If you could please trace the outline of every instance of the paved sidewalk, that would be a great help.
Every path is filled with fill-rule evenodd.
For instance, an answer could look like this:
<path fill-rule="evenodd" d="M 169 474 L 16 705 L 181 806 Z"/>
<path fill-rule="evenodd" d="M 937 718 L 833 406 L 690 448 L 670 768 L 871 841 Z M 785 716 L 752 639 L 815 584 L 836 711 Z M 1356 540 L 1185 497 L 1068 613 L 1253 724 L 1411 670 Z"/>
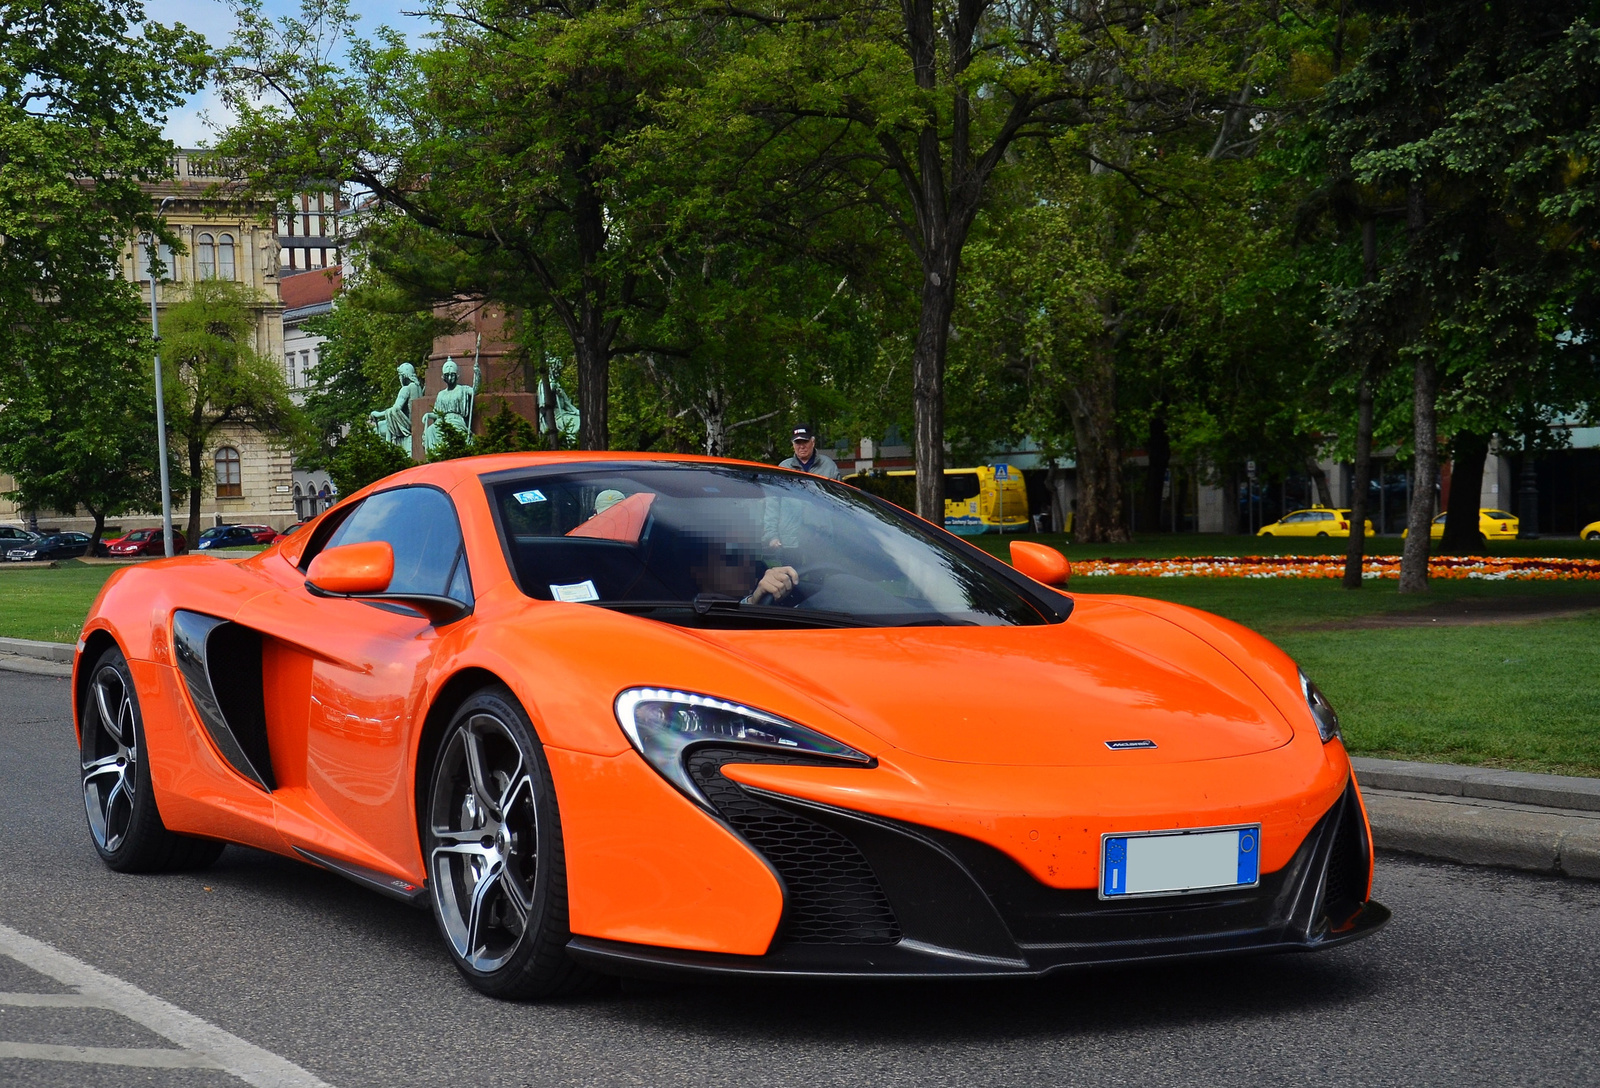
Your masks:
<path fill-rule="evenodd" d="M 1536 774 L 1475 767 L 1353 757 L 1378 849 L 1464 863 L 1600 880 L 1600 779 Z M 0 669 L 63 677 L 70 676 L 73 645 L 0 637 Z"/>

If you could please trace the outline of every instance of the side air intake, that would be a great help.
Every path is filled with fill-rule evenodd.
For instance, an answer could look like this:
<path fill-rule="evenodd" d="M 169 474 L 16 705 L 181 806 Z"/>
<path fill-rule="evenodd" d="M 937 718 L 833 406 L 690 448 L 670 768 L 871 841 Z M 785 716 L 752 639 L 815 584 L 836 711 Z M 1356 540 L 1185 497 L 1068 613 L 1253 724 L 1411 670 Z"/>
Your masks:
<path fill-rule="evenodd" d="M 263 693 L 261 640 L 259 632 L 215 617 L 181 610 L 174 613 L 173 634 L 178 667 L 197 712 L 215 746 L 233 769 L 265 791 L 275 789 L 267 737 Z"/>

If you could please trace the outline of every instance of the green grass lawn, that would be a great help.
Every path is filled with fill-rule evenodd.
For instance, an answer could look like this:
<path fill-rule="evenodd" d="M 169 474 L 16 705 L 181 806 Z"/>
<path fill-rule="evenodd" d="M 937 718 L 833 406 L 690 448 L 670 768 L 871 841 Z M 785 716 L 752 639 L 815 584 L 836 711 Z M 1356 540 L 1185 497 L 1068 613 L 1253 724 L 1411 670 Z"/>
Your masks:
<path fill-rule="evenodd" d="M 119 567 L 110 565 L 91 565 L 65 559 L 54 569 L 21 569 L 0 571 L 0 636 L 59 642 L 75 642 L 89 608 L 106 580 Z"/>
<path fill-rule="evenodd" d="M 1076 579 L 1070 589 L 1082 593 L 1124 593 L 1173 601 L 1229 617 L 1274 639 L 1322 687 L 1340 714 L 1348 749 L 1357 754 L 1600 776 L 1600 611 L 1570 617 L 1466 626 L 1440 625 L 1339 629 L 1340 624 L 1417 611 L 1521 600 L 1536 608 L 1578 595 L 1600 607 L 1600 589 L 1594 582 L 1544 581 L 1522 583 L 1435 579 L 1428 595 L 1399 596 L 1394 580 L 1371 580 L 1358 591 L 1345 591 L 1336 580 L 1100 577 Z"/>
<path fill-rule="evenodd" d="M 1535 606 L 1579 595 L 1600 605 L 1600 588 L 1595 582 L 1435 580 L 1429 594 L 1400 597 L 1393 580 L 1370 580 L 1358 591 L 1345 591 L 1336 580 L 1100 577 L 1073 579 L 1072 592 L 1123 593 L 1171 600 L 1226 616 L 1272 637 L 1318 681 L 1340 712 L 1349 748 L 1356 753 L 1600 776 L 1600 611 L 1563 618 L 1466 626 L 1340 627 L 1396 614 L 1518 599 Z M 57 569 L 0 571 L 0 636 L 74 642 L 89 605 L 115 567 L 64 561 Z M 1205 537 L 1210 549 L 1174 547 L 1167 554 L 1222 553 L 1225 538 Z"/>

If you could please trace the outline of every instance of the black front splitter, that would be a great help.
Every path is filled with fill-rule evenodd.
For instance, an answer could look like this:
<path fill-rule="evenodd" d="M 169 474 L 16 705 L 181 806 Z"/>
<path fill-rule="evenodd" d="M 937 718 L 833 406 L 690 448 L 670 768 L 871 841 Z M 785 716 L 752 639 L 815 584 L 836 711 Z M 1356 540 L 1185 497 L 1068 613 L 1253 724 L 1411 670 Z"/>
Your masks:
<path fill-rule="evenodd" d="M 753 980 L 855 980 L 936 979 L 967 980 L 1041 978 L 1054 972 L 1087 967 L 1160 963 L 1230 955 L 1320 951 L 1374 934 L 1390 920 L 1391 911 L 1370 899 L 1343 928 L 1308 938 L 1285 930 L 1233 932 L 1208 936 L 1085 944 L 1020 946 L 1021 958 L 978 956 L 905 940 L 885 946 L 788 946 L 762 956 L 749 956 L 658 947 L 581 936 L 571 939 L 566 951 L 581 963 L 605 973 L 635 977 L 695 976 Z"/>

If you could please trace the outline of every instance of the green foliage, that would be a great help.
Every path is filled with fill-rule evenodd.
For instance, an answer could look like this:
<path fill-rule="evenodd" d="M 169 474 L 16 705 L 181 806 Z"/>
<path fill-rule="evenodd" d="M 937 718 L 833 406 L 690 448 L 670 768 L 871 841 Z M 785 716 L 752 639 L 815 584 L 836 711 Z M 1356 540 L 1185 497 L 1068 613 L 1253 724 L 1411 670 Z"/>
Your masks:
<path fill-rule="evenodd" d="M 107 515 L 159 504 L 152 486 L 155 434 L 148 364 L 138 344 L 148 342 L 136 288 L 121 277 L 117 254 L 130 233 L 160 229 L 145 185 L 169 176 L 171 144 L 160 135 L 165 113 L 197 88 L 208 63 L 203 41 L 187 31 L 144 22 L 143 7 L 132 0 L 12 0 L 0 8 L 0 357 L 8 361 L 0 379 L 0 466 L 15 479 L 14 498 L 28 506 L 74 511 L 81 503 L 96 520 L 96 537 Z"/>
<path fill-rule="evenodd" d="M 476 453 L 474 437 L 449 424 L 441 424 L 438 429 L 438 442 L 428 453 L 428 462 L 432 463 L 470 456 Z"/>
<path fill-rule="evenodd" d="M 502 401 L 499 411 L 484 421 L 483 433 L 472 440 L 472 453 L 477 454 L 523 452 L 544 449 L 547 445 L 530 422 L 511 410 L 508 402 Z"/>
<path fill-rule="evenodd" d="M 41 328 L 65 318 L 84 291 L 90 313 L 100 309 L 98 281 L 119 273 L 115 256 L 127 235 L 159 228 L 145 184 L 170 176 L 171 144 L 160 135 L 166 113 L 198 88 L 208 62 L 203 40 L 181 28 L 145 22 L 142 4 L 132 0 L 10 0 L 0 10 L 0 248 L 0 358 L 15 358 L 24 342 Z"/>
<path fill-rule="evenodd" d="M 293 402 L 278 361 L 261 356 L 253 347 L 258 323 L 266 319 L 259 301 L 247 287 L 230 281 L 204 280 L 188 284 L 183 298 L 166 309 L 161 326 L 167 423 L 173 438 L 173 453 L 186 466 L 190 505 L 187 538 L 198 540 L 200 502 L 205 479 L 204 458 L 222 427 L 233 425 L 250 427 L 292 445 L 303 440 L 304 418 Z"/>
<path fill-rule="evenodd" d="M 25 351 L 12 359 L 4 380 L 4 408 L 0 412 L 0 470 L 12 476 L 15 485 L 9 496 L 26 509 L 72 512 L 82 505 L 95 520 L 93 536 L 97 543 L 106 518 L 132 511 L 159 509 L 160 499 L 153 386 L 150 365 L 136 336 L 143 331 L 137 297 L 120 281 L 105 280 L 92 291 L 85 285 L 70 300 L 39 308 L 50 324 L 27 342 Z"/>
<path fill-rule="evenodd" d="M 449 323 L 418 307 L 407 293 L 381 273 L 370 270 L 347 280 L 329 312 L 307 320 L 306 331 L 325 337 L 318 350 L 318 362 L 311 372 L 303 406 L 307 424 L 306 439 L 296 451 L 296 463 L 307 470 L 326 466 L 345 434 L 368 428 L 368 413 L 391 403 L 399 384 L 395 369 L 402 363 L 412 363 L 426 385 L 426 365 L 435 337 L 449 331 Z"/>
<path fill-rule="evenodd" d="M 382 439 L 372 428 L 361 421 L 355 425 L 339 444 L 327 463 L 327 469 L 340 496 L 347 496 L 383 478 L 413 466 L 411 458 L 397 446 Z"/>

